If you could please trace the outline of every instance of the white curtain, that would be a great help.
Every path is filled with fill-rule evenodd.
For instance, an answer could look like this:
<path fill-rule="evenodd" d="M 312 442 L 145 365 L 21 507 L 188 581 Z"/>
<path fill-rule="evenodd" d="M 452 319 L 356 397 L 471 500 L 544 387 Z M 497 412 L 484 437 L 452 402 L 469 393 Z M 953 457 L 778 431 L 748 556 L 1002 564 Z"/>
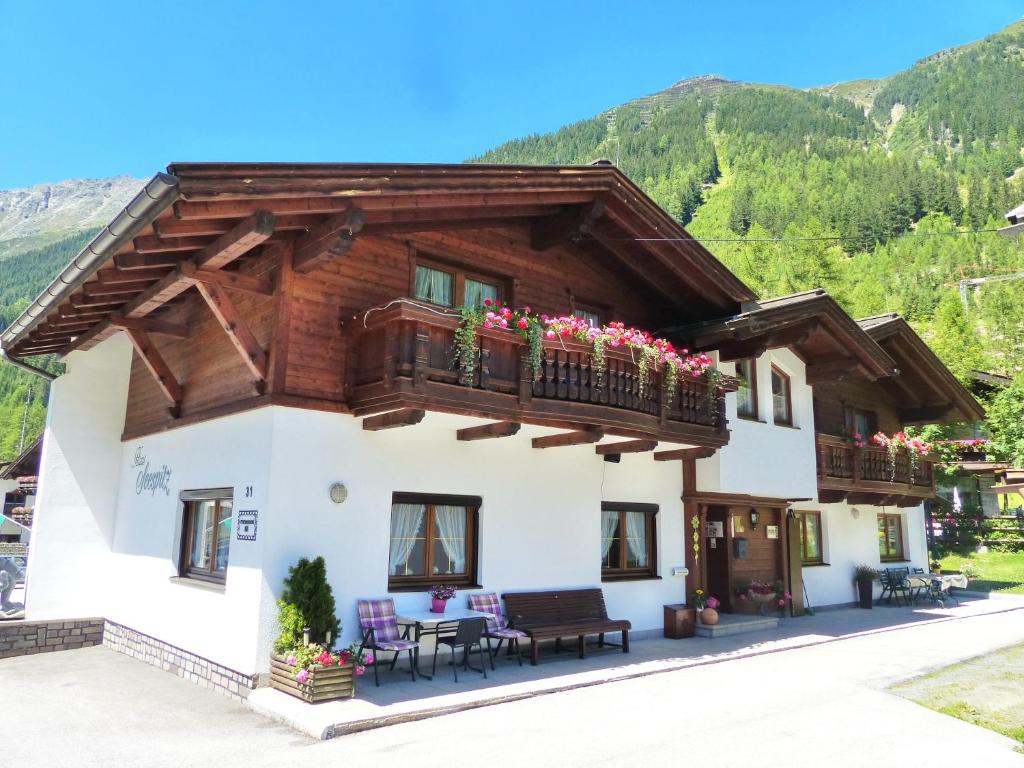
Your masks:
<path fill-rule="evenodd" d="M 635 563 L 635 567 L 643 568 L 647 566 L 647 560 L 646 523 L 645 514 L 641 512 L 626 512 L 626 518 L 628 547 L 631 558 Z"/>
<path fill-rule="evenodd" d="M 498 300 L 498 291 L 497 286 L 471 279 L 466 279 L 464 285 L 465 297 L 464 304 L 468 307 L 483 307 L 485 300 L 490 299 L 492 302 Z"/>
<path fill-rule="evenodd" d="M 419 504 L 392 504 L 390 555 L 389 559 L 391 575 L 396 575 L 404 568 L 413 549 L 422 527 L 425 514 L 425 505 Z"/>
<path fill-rule="evenodd" d="M 602 562 L 606 559 L 614 541 L 614 535 L 619 517 L 619 512 L 615 511 L 602 511 Z"/>
<path fill-rule="evenodd" d="M 465 567 L 466 508 L 462 506 L 452 506 L 438 505 L 434 508 L 436 522 L 442 545 L 452 564 L 452 573 L 465 573 Z"/>
<path fill-rule="evenodd" d="M 418 266 L 416 272 L 415 298 L 445 306 L 452 306 L 452 277 L 449 273 L 426 267 Z"/>

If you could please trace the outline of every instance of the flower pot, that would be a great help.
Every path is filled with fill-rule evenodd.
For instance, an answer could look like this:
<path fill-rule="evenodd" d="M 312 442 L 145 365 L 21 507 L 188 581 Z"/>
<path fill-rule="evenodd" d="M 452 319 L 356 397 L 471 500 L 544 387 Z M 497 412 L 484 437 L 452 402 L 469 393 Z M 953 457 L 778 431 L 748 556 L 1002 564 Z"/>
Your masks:
<path fill-rule="evenodd" d="M 712 608 L 704 608 L 699 614 L 701 623 L 708 626 L 713 626 L 719 623 L 719 614 L 717 610 Z"/>
<path fill-rule="evenodd" d="M 309 677 L 305 683 L 301 684 L 296 680 L 295 669 L 287 664 L 283 655 L 271 654 L 271 673 L 270 684 L 273 688 L 310 703 L 354 697 L 356 672 L 352 661 L 342 665 L 332 665 L 327 667 L 315 665 L 309 669 Z"/>
<path fill-rule="evenodd" d="M 447 601 L 442 599 L 436 598 L 432 598 L 431 605 L 431 612 L 441 614 L 443 614 L 445 611 Z"/>
<path fill-rule="evenodd" d="M 859 600 L 859 607 L 865 609 L 871 609 L 873 606 L 873 581 L 865 580 L 861 580 L 857 581 Z"/>

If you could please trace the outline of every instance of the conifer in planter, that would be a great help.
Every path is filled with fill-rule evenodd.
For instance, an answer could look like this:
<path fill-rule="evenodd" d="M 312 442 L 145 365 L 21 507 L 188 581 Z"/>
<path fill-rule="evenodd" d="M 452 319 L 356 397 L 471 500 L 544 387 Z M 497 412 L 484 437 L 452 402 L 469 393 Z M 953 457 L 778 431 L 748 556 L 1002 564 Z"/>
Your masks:
<path fill-rule="evenodd" d="M 333 641 L 340 635 L 341 627 L 335 613 L 335 603 L 331 588 L 326 579 L 326 568 L 322 556 L 312 561 L 304 558 L 289 570 L 279 608 L 278 621 L 280 634 L 275 642 L 271 662 L 271 687 L 311 703 L 355 696 L 355 678 L 363 673 L 365 665 L 373 661 L 370 652 L 360 653 L 357 645 L 336 653 L 331 652 Z"/>

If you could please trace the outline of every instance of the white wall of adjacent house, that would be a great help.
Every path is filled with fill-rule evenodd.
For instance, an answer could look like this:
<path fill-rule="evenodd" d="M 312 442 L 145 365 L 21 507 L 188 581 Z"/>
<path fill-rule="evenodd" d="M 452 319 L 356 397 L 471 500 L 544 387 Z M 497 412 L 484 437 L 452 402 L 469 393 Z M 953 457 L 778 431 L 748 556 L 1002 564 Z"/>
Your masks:
<path fill-rule="evenodd" d="M 884 507 L 862 504 L 817 504 L 807 502 L 794 505 L 794 511 L 809 510 L 821 512 L 823 564 L 805 566 L 802 571 L 811 605 L 818 607 L 848 604 L 857 600 L 856 586 L 853 582 L 854 569 L 860 564 L 867 564 L 877 569 L 903 567 L 928 569 L 928 559 L 923 506 L 911 508 Z M 883 561 L 879 547 L 878 514 L 891 514 L 899 517 L 902 532 L 903 558 L 899 561 Z M 880 593 L 880 584 L 875 582 L 875 595 Z"/>
<path fill-rule="evenodd" d="M 118 334 L 87 352 L 74 352 L 66 358 L 67 372 L 52 383 L 40 467 L 40 481 L 36 501 L 27 578 L 26 612 L 29 619 L 72 618 L 104 615 L 109 587 L 118 576 L 110 569 L 121 466 L 123 424 L 132 351 L 125 334 Z"/>
<path fill-rule="evenodd" d="M 737 413 L 737 398 L 734 393 L 726 396 L 726 413 L 731 431 L 729 443 L 710 458 L 698 461 L 697 484 L 700 491 L 737 493 L 784 498 L 815 498 L 817 490 L 817 474 L 812 389 L 805 381 L 805 363 L 788 349 L 775 349 L 762 354 L 756 361 L 757 419 L 738 418 Z M 773 365 L 788 376 L 791 385 L 792 425 L 776 424 L 774 419 L 771 380 Z M 735 363 L 721 363 L 723 373 L 735 375 Z"/>

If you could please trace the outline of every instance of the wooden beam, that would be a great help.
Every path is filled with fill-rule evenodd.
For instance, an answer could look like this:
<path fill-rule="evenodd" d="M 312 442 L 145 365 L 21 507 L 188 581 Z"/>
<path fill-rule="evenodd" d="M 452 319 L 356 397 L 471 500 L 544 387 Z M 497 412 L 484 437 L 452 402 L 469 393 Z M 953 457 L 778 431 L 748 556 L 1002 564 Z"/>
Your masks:
<path fill-rule="evenodd" d="M 356 234 L 362 229 L 365 219 L 365 215 L 362 209 L 353 205 L 340 213 L 333 215 L 324 222 L 314 227 L 296 240 L 293 258 L 293 270 L 298 273 L 308 273 L 320 267 L 334 257 L 346 254 L 351 248 Z"/>
<path fill-rule="evenodd" d="M 515 435 L 520 431 L 521 425 L 515 422 L 494 422 L 494 423 L 461 429 L 457 430 L 457 439 L 460 441 L 470 441 L 511 436 Z"/>
<path fill-rule="evenodd" d="M 861 365 L 855 358 L 843 358 L 823 360 L 819 362 L 815 362 L 807 366 L 805 371 L 806 383 L 810 385 L 833 381 L 840 380 L 856 373 Z"/>
<path fill-rule="evenodd" d="M 731 362 L 751 358 L 759 358 L 768 348 L 768 341 L 766 335 L 738 341 L 730 341 L 722 342 L 718 347 L 720 362 Z M 698 349 L 703 347 L 697 346 Z"/>
<path fill-rule="evenodd" d="M 654 460 L 659 461 L 668 461 L 681 460 L 686 462 L 709 458 L 713 456 L 716 449 L 712 448 L 685 448 L 683 449 L 675 449 L 655 452 L 653 456 Z"/>
<path fill-rule="evenodd" d="M 152 236 L 139 236 L 132 241 L 132 247 L 136 253 L 143 254 L 189 251 L 197 251 L 206 246 L 208 241 L 204 238 L 198 237 L 161 238 Z"/>
<path fill-rule="evenodd" d="M 173 271 L 128 302 L 119 310 L 124 317 L 139 318 L 143 317 L 154 311 L 189 288 L 189 284 L 181 280 L 180 273 Z"/>
<path fill-rule="evenodd" d="M 176 267 L 179 263 L 189 258 L 189 254 L 182 253 L 141 254 L 131 253 L 116 255 L 114 259 L 115 269 L 125 271 L 163 269 Z"/>
<path fill-rule="evenodd" d="M 241 221 L 229 231 L 205 247 L 194 259 L 196 266 L 211 269 L 218 269 L 235 260 L 266 240 L 273 234 L 275 225 L 275 215 L 267 211 L 257 211 Z"/>
<path fill-rule="evenodd" d="M 191 284 L 204 283 L 223 287 L 260 296 L 273 296 L 273 284 L 271 280 L 253 277 L 252 276 L 219 270 L 196 267 L 192 262 L 184 262 L 178 266 L 178 272 L 182 280 Z"/>
<path fill-rule="evenodd" d="M 544 251 L 563 243 L 576 241 L 591 231 L 594 223 L 604 212 L 607 204 L 599 199 L 588 205 L 575 206 L 554 215 L 535 220 L 530 227 L 530 241 L 533 250 Z"/>
<path fill-rule="evenodd" d="M 157 268 L 123 270 L 116 268 L 104 268 L 99 270 L 96 275 L 99 282 L 108 285 L 130 284 L 144 281 L 151 282 L 163 278 L 167 273 L 167 269 Z"/>
<path fill-rule="evenodd" d="M 599 442 L 604 436 L 605 432 L 604 428 L 594 428 L 532 438 L 532 447 L 538 449 L 586 444 Z"/>
<path fill-rule="evenodd" d="M 407 408 L 363 418 L 363 430 L 376 431 L 417 424 L 423 420 L 426 412 L 422 409 Z"/>
<path fill-rule="evenodd" d="M 158 320 L 127 318 L 119 313 L 113 313 L 109 319 L 110 325 L 125 330 L 133 329 L 151 334 L 164 335 L 181 339 L 189 338 L 189 330 L 186 325 Z"/>
<path fill-rule="evenodd" d="M 239 353 L 247 367 L 261 384 L 267 380 L 267 359 L 266 354 L 222 286 L 215 283 L 196 282 L 196 288 L 226 332 L 233 345 Z"/>
<path fill-rule="evenodd" d="M 172 415 L 176 417 L 182 400 L 182 390 L 174 375 L 145 332 L 138 329 L 126 329 L 127 334 L 137 352 L 156 380 L 158 385 L 163 393 L 171 403 Z"/>
<path fill-rule="evenodd" d="M 285 392 L 292 325 L 294 276 L 292 265 L 293 242 L 289 241 L 273 246 L 274 252 L 270 255 L 278 261 L 275 278 L 276 295 L 272 336 L 268 358 L 269 389 L 272 394 Z"/>
<path fill-rule="evenodd" d="M 636 453 L 652 451 L 657 447 L 658 443 L 656 440 L 641 439 L 624 441 L 612 443 L 595 445 L 595 452 L 599 455 L 614 455 L 628 453 Z"/>
<path fill-rule="evenodd" d="M 83 294 L 88 297 L 117 296 L 131 295 L 139 292 L 149 287 L 152 281 L 138 281 L 129 283 L 125 282 L 112 284 L 101 282 L 92 282 L 84 284 L 82 287 Z"/>

